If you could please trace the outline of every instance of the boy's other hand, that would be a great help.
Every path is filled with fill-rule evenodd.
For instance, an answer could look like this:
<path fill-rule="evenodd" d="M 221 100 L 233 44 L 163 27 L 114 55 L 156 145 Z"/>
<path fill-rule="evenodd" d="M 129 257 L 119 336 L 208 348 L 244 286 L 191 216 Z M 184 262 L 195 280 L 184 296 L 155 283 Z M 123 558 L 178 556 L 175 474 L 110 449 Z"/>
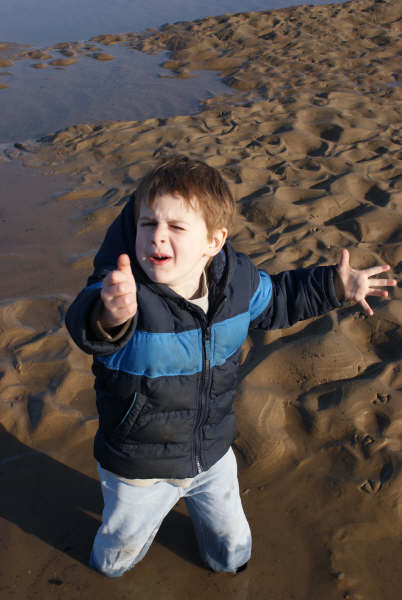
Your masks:
<path fill-rule="evenodd" d="M 350 256 L 348 250 L 343 248 L 340 261 L 337 267 L 338 273 L 342 280 L 344 287 L 346 300 L 358 302 L 366 313 L 371 316 L 374 312 L 366 301 L 366 296 L 371 296 L 388 297 L 388 291 L 381 288 L 395 286 L 398 282 L 394 279 L 378 279 L 380 278 L 369 279 L 373 276 L 391 269 L 389 265 L 382 265 L 361 270 L 351 268 L 349 261 Z"/>
<path fill-rule="evenodd" d="M 123 324 L 134 316 L 137 311 L 137 304 L 136 283 L 131 269 L 130 260 L 127 254 L 123 254 L 119 256 L 117 263 L 117 269 L 108 273 L 103 282 L 103 287 L 101 291 L 101 297 L 103 304 L 103 308 L 100 313 L 100 322 L 105 331 Z"/>

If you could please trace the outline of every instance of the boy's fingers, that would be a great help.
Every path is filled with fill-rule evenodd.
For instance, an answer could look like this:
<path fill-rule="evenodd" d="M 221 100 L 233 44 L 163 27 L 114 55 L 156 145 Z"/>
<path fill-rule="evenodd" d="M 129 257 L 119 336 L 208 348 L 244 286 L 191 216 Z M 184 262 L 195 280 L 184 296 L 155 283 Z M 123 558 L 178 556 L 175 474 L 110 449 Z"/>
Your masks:
<path fill-rule="evenodd" d="M 103 287 L 111 287 L 125 281 L 127 281 L 127 272 L 118 270 L 115 270 L 108 273 L 108 274 L 105 278 L 103 283 Z"/>
<path fill-rule="evenodd" d="M 109 310 L 116 311 L 122 310 L 129 309 L 136 305 L 136 297 L 133 293 L 129 295 L 127 295 L 116 297 L 108 301 L 108 306 Z"/>
<path fill-rule="evenodd" d="M 116 326 L 126 321 L 135 315 L 137 308 L 136 294 L 128 294 L 126 295 L 112 298 L 108 300 L 103 299 L 105 313 L 104 313 L 108 326 Z"/>
<path fill-rule="evenodd" d="M 345 248 L 341 250 L 341 255 L 338 267 L 341 268 L 341 269 L 349 266 L 349 256 L 350 258 L 349 251 Z"/>
<path fill-rule="evenodd" d="M 120 284 L 127 283 L 128 285 L 127 291 L 132 291 L 136 286 L 134 277 L 131 270 L 131 266 L 127 255 L 121 255 L 127 257 L 128 263 L 123 258 L 121 263 L 118 261 L 118 268 L 108 273 L 103 282 L 103 288 L 111 288 L 115 286 L 119 286 Z M 119 257 L 120 262 L 121 257 Z"/>
<path fill-rule="evenodd" d="M 393 279 L 374 279 L 369 282 L 370 286 L 375 288 L 376 287 L 392 287 L 396 285 L 397 281 Z"/>
<path fill-rule="evenodd" d="M 365 313 L 369 315 L 370 316 L 371 316 L 375 313 L 373 311 L 367 302 L 364 299 L 360 301 L 360 305 L 361 305 Z"/>
<path fill-rule="evenodd" d="M 125 280 L 121 282 L 104 286 L 104 295 L 112 297 L 116 297 L 132 293 L 133 291 L 132 285 L 131 285 Z"/>
<path fill-rule="evenodd" d="M 366 273 L 368 277 L 390 270 L 390 265 L 380 265 L 378 266 L 372 267 L 365 270 Z"/>
<path fill-rule="evenodd" d="M 132 275 L 131 265 L 129 257 L 127 254 L 121 254 L 118 258 L 117 263 L 117 267 L 118 271 L 131 274 Z"/>
<path fill-rule="evenodd" d="M 118 257 L 116 269 L 108 273 L 103 282 L 103 286 L 101 292 L 101 296 L 104 310 L 101 319 L 103 326 L 108 327 L 113 327 L 122 324 L 134 316 L 137 310 L 137 304 L 136 283 L 131 268 L 130 260 L 128 254 L 123 254 Z"/>
<path fill-rule="evenodd" d="M 136 293 L 132 292 L 121 294 L 110 294 L 106 292 L 101 294 L 101 298 L 104 304 L 110 308 L 117 306 L 126 306 L 131 305 L 136 303 Z"/>

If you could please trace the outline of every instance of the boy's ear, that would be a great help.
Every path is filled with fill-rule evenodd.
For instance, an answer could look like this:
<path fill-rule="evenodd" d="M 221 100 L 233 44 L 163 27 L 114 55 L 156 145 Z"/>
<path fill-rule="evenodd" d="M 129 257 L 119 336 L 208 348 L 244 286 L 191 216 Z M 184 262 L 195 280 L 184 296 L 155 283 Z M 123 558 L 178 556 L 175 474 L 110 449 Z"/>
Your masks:
<path fill-rule="evenodd" d="M 210 258 L 218 254 L 224 245 L 227 239 L 228 231 L 225 227 L 214 231 L 207 250 L 207 254 Z"/>

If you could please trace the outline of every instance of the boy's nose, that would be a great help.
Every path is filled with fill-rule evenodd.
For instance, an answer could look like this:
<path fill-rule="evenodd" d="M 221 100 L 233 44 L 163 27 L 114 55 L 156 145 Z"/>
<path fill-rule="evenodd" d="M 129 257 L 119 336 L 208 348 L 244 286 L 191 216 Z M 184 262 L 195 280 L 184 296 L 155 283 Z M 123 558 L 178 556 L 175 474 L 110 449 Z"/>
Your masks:
<path fill-rule="evenodd" d="M 160 225 L 156 225 L 153 232 L 152 240 L 155 244 L 164 243 L 166 240 L 166 232 L 162 226 Z"/>

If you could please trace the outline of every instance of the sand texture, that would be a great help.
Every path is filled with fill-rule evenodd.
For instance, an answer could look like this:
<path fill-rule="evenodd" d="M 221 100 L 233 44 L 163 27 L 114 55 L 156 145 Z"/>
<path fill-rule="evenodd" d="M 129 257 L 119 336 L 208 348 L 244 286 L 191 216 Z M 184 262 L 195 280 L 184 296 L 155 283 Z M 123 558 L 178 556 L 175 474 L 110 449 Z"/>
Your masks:
<path fill-rule="evenodd" d="M 348 248 L 355 268 L 389 263 L 398 279 L 402 269 L 402 97 L 400 68 L 402 56 L 402 3 L 359 0 L 343 4 L 231 15 L 166 26 L 159 31 L 96 38 L 84 49 L 99 60 L 113 59 L 113 53 L 100 56 L 97 45 L 129 44 L 145 52 L 170 51 L 167 74 L 187 77 L 199 69 L 216 69 L 236 93 L 207 101 L 199 114 L 172 118 L 79 124 L 36 141 L 21 141 L 0 149 L 3 284 L 0 306 L 0 446 L 0 597 L 14 599 L 54 598 L 70 600 L 96 595 L 118 600 L 132 598 L 174 600 L 210 598 L 294 600 L 395 600 L 400 594 L 402 575 L 402 296 L 400 286 L 392 291 L 390 300 L 370 300 L 376 315 L 367 318 L 357 306 L 349 306 L 282 331 L 253 333 L 245 342 L 237 402 L 238 432 L 236 442 L 242 495 L 254 538 L 253 557 L 248 569 L 238 576 L 212 574 L 201 566 L 189 518 L 181 504 L 169 515 L 144 562 L 119 580 L 106 580 L 86 567 L 91 541 L 100 519 L 101 501 L 92 454 L 92 440 L 97 424 L 89 358 L 73 346 L 62 321 L 67 307 L 85 281 L 106 228 L 121 209 L 138 180 L 158 158 L 180 151 L 221 169 L 237 199 L 239 212 L 231 240 L 236 249 L 248 253 L 257 265 L 273 274 L 285 269 L 338 262 L 341 248 Z M 79 60 L 80 53 L 70 44 L 29 56 L 38 63 Z"/>

